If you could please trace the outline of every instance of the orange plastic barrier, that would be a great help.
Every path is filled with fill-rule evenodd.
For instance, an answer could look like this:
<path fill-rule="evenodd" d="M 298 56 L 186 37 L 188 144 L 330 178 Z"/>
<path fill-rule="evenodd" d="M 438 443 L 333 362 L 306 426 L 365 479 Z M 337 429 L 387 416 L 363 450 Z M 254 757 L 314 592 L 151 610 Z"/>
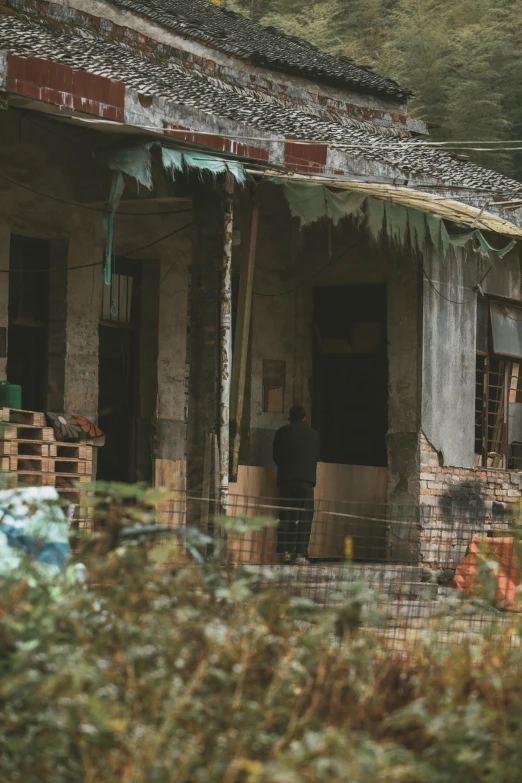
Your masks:
<path fill-rule="evenodd" d="M 481 594 L 481 586 L 479 576 L 479 565 L 488 561 L 495 561 L 500 566 L 495 574 L 497 589 L 494 599 L 497 608 L 505 610 L 512 610 L 521 605 L 517 595 L 517 588 L 522 582 L 522 571 L 515 543 L 512 538 L 484 538 L 476 535 L 472 540 L 468 547 L 464 557 L 457 567 L 452 585 L 469 596 Z"/>

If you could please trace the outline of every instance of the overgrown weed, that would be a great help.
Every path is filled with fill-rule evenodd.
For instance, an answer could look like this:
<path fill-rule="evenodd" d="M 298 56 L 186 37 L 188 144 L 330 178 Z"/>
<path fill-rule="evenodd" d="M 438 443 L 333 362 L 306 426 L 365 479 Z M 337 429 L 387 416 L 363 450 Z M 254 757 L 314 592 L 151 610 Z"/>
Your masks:
<path fill-rule="evenodd" d="M 199 567 L 179 557 L 167 566 L 156 550 L 137 541 L 122 547 L 111 524 L 106 533 L 77 553 L 88 569 L 84 586 L 66 586 L 58 596 L 48 584 L 30 579 L 6 580 L 0 587 L 0 781 L 67 783 L 265 783 L 397 781 L 411 783 L 516 783 L 522 774 L 522 649 L 511 640 L 518 632 L 517 616 L 503 632 L 466 638 L 443 647 L 432 647 L 428 637 L 396 652 L 387 649 L 379 636 L 359 623 L 362 587 L 346 598 L 344 606 L 328 610 L 289 595 L 276 583 L 257 590 L 255 569 L 226 570 L 217 559 Z M 115 527 L 121 528 L 121 513 L 111 510 Z M 336 643 L 342 617 L 342 644 Z"/>

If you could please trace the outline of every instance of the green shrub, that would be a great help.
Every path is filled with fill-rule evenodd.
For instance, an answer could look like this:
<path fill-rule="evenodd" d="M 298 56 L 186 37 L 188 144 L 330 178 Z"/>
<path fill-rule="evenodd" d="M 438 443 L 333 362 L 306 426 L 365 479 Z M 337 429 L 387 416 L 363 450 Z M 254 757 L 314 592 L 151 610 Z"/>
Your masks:
<path fill-rule="evenodd" d="M 57 596 L 50 585 L 29 580 L 5 581 L 0 587 L 0 781 L 31 783 L 265 783 L 398 781 L 409 783 L 516 783 L 522 773 L 522 652 L 513 631 L 435 649 L 418 643 L 395 653 L 386 650 L 375 633 L 360 627 L 361 586 L 335 611 L 315 608 L 311 602 L 285 595 L 276 583 L 271 590 L 256 591 L 253 569 L 226 571 L 215 562 L 201 567 L 180 561 L 164 568 L 155 548 L 137 543 L 113 549 L 105 537 L 80 552 L 90 574 L 84 587 L 68 586 Z"/>

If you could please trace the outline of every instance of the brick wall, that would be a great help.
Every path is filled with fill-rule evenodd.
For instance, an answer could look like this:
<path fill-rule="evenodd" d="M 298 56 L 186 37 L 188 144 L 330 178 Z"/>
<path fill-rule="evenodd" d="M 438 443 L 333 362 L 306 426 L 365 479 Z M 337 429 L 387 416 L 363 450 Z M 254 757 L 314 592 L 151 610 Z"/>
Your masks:
<path fill-rule="evenodd" d="M 442 465 L 441 456 L 421 433 L 420 442 L 420 501 L 421 505 L 419 553 L 421 562 L 434 567 L 453 567 L 463 556 L 467 546 L 474 535 L 486 535 L 487 531 L 508 527 L 519 511 L 519 504 L 522 497 L 522 473 L 496 469 L 456 468 Z"/>

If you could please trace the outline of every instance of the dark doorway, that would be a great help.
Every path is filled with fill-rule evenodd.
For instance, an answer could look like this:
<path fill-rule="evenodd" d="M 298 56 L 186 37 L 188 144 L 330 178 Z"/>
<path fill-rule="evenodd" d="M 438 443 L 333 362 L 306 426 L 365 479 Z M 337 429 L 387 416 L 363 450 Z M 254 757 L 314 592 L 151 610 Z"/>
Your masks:
<path fill-rule="evenodd" d="M 49 245 L 47 241 L 23 236 L 12 235 L 10 242 L 10 264 L 9 289 L 7 380 L 22 387 L 22 405 L 25 410 L 45 411 L 47 388 L 47 352 L 49 309 Z"/>
<path fill-rule="evenodd" d="M 386 321 L 386 286 L 359 285 L 353 286 L 322 287 L 315 290 L 315 319 L 316 335 L 314 385 L 313 423 L 320 433 L 321 445 L 321 459 L 325 462 L 371 466 L 387 466 L 386 440 L 387 426 L 388 382 Z"/>
<path fill-rule="evenodd" d="M 98 423 L 106 438 L 104 447 L 99 450 L 97 470 L 97 479 L 126 482 L 135 481 L 137 409 L 138 404 L 140 299 L 139 294 L 139 263 L 123 259 L 116 262 L 111 287 L 104 286 L 102 314 L 99 330 L 99 386 Z"/>

